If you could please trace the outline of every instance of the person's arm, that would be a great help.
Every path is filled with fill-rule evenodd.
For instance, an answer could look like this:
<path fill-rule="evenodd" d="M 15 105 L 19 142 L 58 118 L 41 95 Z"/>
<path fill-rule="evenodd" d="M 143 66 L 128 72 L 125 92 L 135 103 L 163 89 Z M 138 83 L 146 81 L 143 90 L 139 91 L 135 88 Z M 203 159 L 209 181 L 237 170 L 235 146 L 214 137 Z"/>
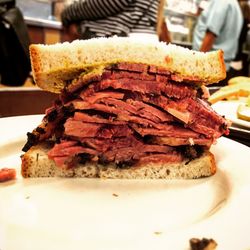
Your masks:
<path fill-rule="evenodd" d="M 73 23 L 71 24 L 63 29 L 64 31 L 64 35 L 63 39 L 66 41 L 72 42 L 73 40 L 80 39 L 80 34 L 79 36 L 77 25 Z"/>
<path fill-rule="evenodd" d="M 197 11 L 195 14 L 197 17 L 200 16 L 200 15 L 203 10 L 203 9 L 199 7 L 198 6 Z"/>
<path fill-rule="evenodd" d="M 216 38 L 216 36 L 213 32 L 209 31 L 207 31 L 204 38 L 203 39 L 200 49 L 200 51 L 205 52 L 210 51 L 212 49 L 214 42 Z"/>
<path fill-rule="evenodd" d="M 62 13 L 61 17 L 63 25 L 64 26 L 66 27 L 73 23 L 77 23 L 83 20 L 91 20 L 102 19 L 109 16 L 112 16 L 123 11 L 126 7 L 134 1 L 135 0 L 80 0 L 76 2 L 75 2 L 67 7 L 66 7 Z"/>
<path fill-rule="evenodd" d="M 165 19 L 162 21 L 161 28 L 159 36 L 159 40 L 164 42 L 169 43 L 171 42 L 171 37 L 168 29 L 167 24 L 165 21 Z"/>
<path fill-rule="evenodd" d="M 210 1 L 210 3 L 205 11 L 206 11 L 207 18 L 206 19 L 206 23 L 207 31 L 203 39 L 200 49 L 200 51 L 206 52 L 211 50 L 214 44 L 216 38 L 220 36 L 224 26 L 224 22 L 225 22 L 227 16 L 228 10 L 230 7 L 229 1 L 221 1 L 213 0 L 215 1 Z"/>

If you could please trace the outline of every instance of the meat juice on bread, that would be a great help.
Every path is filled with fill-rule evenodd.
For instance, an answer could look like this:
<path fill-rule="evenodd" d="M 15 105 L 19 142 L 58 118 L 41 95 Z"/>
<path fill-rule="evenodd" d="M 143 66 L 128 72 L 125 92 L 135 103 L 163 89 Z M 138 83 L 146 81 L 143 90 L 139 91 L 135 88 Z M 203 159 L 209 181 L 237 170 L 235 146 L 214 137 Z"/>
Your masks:
<path fill-rule="evenodd" d="M 65 177 L 138 178 L 190 179 L 210 176 L 216 173 L 216 165 L 214 156 L 209 150 L 211 146 L 221 136 L 228 133 L 228 123 L 226 119 L 214 112 L 205 99 L 206 95 L 204 86 L 224 79 L 226 74 L 222 51 L 203 53 L 164 43 L 114 37 L 112 38 L 101 38 L 51 45 L 31 45 L 30 51 L 33 73 L 36 84 L 44 90 L 59 93 L 59 97 L 51 107 L 47 109 L 41 124 L 30 133 L 26 144 L 23 149 L 22 162 L 22 177 L 51 177 L 58 176 Z"/>

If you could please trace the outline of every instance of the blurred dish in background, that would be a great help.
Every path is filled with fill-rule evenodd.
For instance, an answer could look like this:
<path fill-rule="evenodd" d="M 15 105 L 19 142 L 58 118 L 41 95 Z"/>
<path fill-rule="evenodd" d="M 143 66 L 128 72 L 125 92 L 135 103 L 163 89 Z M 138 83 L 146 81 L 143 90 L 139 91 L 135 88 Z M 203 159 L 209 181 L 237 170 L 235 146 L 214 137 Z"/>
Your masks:
<path fill-rule="evenodd" d="M 209 100 L 212 104 L 213 109 L 218 113 L 226 116 L 226 118 L 232 121 L 232 125 L 230 127 L 230 134 L 227 136 L 230 138 L 246 145 L 250 147 L 250 84 L 250 78 L 244 76 L 232 77 L 234 78 L 229 79 L 227 86 L 219 88 L 214 92 L 211 92 L 215 90 L 212 86 L 209 90 L 211 94 Z"/>
<path fill-rule="evenodd" d="M 239 105 L 237 109 L 237 117 L 242 120 L 244 120 L 250 122 L 250 95 L 249 95 L 246 102 L 244 103 Z"/>
<path fill-rule="evenodd" d="M 237 110 L 239 106 L 240 105 L 245 103 L 245 97 L 243 100 L 243 98 L 239 100 L 225 101 L 219 101 L 212 105 L 213 109 L 218 113 L 222 115 L 225 115 L 225 117 L 233 122 L 233 126 L 235 125 L 244 127 L 250 129 L 250 122 L 245 120 L 239 119 L 237 115 Z"/>
<path fill-rule="evenodd" d="M 223 87 L 221 88 L 210 96 L 209 102 L 213 103 L 219 114 L 222 110 L 226 117 L 228 118 L 234 123 L 241 126 L 250 126 L 250 77 L 239 76 L 232 78 L 228 81 L 228 86 Z M 221 100 L 225 100 L 224 102 Z"/>
<path fill-rule="evenodd" d="M 234 140 L 244 144 L 250 147 L 250 122 L 238 118 L 237 115 L 237 110 L 239 106 L 245 104 L 245 102 L 246 98 L 240 98 L 240 100 L 223 101 L 219 101 L 212 105 L 213 109 L 219 114 L 223 114 L 227 117 L 226 118 L 232 121 L 232 124 L 229 129 L 230 131 L 229 135 L 227 137 Z"/>
<path fill-rule="evenodd" d="M 209 101 L 210 102 L 213 104 L 217 102 L 217 101 L 226 100 L 232 100 L 232 99 L 236 100 L 241 97 L 248 97 L 250 94 L 250 79 L 249 77 L 239 76 L 237 77 L 232 78 L 228 81 L 228 85 L 221 88 L 210 96 Z"/>

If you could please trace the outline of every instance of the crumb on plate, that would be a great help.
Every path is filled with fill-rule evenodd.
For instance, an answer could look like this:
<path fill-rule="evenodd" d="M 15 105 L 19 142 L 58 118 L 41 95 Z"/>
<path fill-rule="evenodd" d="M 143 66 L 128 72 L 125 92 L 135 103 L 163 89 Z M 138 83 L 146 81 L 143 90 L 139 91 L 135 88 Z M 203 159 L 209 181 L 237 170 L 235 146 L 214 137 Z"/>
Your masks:
<path fill-rule="evenodd" d="M 203 239 L 193 238 L 188 242 L 190 242 L 190 246 L 191 250 L 212 250 L 216 249 L 217 245 L 216 241 L 212 240 L 214 239 L 201 238 Z"/>

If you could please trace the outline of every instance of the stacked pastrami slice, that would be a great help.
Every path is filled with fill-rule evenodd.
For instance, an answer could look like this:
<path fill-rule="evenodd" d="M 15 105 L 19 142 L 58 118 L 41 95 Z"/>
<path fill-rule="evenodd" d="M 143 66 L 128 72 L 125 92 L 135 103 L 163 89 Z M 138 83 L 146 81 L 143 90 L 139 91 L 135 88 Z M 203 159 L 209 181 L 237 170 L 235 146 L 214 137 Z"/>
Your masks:
<path fill-rule="evenodd" d="M 222 135 L 228 133 L 228 123 L 224 118 L 215 113 L 203 98 L 204 94 L 199 83 L 194 83 L 192 78 L 183 80 L 167 71 L 156 67 L 142 64 L 120 63 L 106 68 L 103 73 L 85 81 L 84 75 L 74 80 L 74 84 L 68 85 L 61 96 L 61 100 L 48 110 L 42 125 L 29 135 L 29 139 L 23 150 L 27 151 L 32 145 L 45 140 L 52 141 L 53 147 L 48 153 L 49 158 L 54 160 L 58 166 L 75 167 L 77 163 L 94 162 L 102 164 L 115 164 L 119 167 L 129 167 L 149 163 L 172 163 L 184 161 L 189 161 L 198 157 L 206 150 Z"/>

